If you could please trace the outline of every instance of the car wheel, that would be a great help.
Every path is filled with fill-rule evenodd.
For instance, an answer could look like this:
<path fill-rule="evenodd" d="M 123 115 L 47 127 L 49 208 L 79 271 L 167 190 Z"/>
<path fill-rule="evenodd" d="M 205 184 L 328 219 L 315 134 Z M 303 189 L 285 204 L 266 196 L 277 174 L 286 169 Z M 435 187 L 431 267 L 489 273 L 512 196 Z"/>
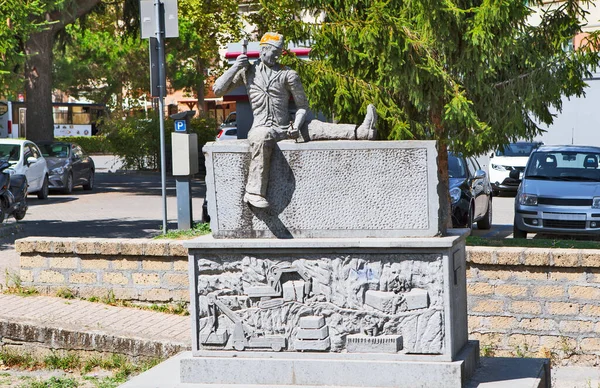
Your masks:
<path fill-rule="evenodd" d="M 26 198 L 24 198 L 21 205 L 22 209 L 14 213 L 14 218 L 18 221 L 22 220 L 24 218 L 26 214 L 27 208 Z"/>
<path fill-rule="evenodd" d="M 93 190 L 94 186 L 95 174 L 93 170 L 92 170 L 88 178 L 87 183 L 86 183 L 82 186 L 84 190 L 88 191 Z"/>
<path fill-rule="evenodd" d="M 66 194 L 71 194 L 73 189 L 73 176 L 71 172 L 69 172 L 65 186 L 63 189 L 63 193 Z"/>
<path fill-rule="evenodd" d="M 486 213 L 482 219 L 477 222 L 478 229 L 482 229 L 487 230 L 491 229 L 492 223 L 492 200 L 493 199 L 489 198 L 488 203 L 488 208 Z"/>
<path fill-rule="evenodd" d="M 44 178 L 43 184 L 41 189 L 37 192 L 37 195 L 38 199 L 47 199 L 48 197 L 49 191 L 48 182 L 48 178 L 47 174 Z"/>
<path fill-rule="evenodd" d="M 527 238 L 527 232 L 519 229 L 514 222 L 513 229 L 513 238 L 523 238 L 523 239 Z"/>

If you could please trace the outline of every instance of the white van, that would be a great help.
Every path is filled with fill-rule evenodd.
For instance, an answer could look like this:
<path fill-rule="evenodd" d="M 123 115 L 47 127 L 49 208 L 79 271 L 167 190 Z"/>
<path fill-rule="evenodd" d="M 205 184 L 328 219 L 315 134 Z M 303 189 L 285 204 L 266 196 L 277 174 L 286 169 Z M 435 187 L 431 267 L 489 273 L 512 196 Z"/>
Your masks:
<path fill-rule="evenodd" d="M 15 124 L 14 112 L 14 108 L 12 102 L 8 101 L 0 101 L 0 138 L 18 138 L 18 125 Z"/>

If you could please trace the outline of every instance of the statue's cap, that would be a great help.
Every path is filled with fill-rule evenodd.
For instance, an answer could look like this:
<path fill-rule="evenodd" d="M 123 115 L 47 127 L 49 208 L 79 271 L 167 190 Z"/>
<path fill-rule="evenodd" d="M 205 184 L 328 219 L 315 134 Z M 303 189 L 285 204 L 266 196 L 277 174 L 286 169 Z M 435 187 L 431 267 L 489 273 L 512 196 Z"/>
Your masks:
<path fill-rule="evenodd" d="M 279 49 L 282 49 L 283 47 L 284 42 L 283 35 L 273 32 L 268 32 L 263 35 L 263 36 L 260 41 L 260 45 L 267 45 L 265 44 L 271 45 Z"/>

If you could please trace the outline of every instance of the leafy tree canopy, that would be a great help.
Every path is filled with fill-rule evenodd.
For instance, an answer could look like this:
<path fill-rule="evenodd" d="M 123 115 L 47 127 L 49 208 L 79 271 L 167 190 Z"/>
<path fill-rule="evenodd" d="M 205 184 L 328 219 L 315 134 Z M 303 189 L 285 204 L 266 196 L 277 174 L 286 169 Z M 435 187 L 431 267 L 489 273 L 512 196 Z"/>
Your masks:
<path fill-rule="evenodd" d="M 303 62 L 288 56 L 287 61 L 300 72 L 312 107 L 345 122 L 359 122 L 368 103 L 375 103 L 381 120 L 378 127 L 383 136 L 392 139 L 435 139 L 467 154 L 477 154 L 517 139 L 533 137 L 541 132 L 538 123 L 550 124 L 553 119 L 552 110 L 561 110 L 561 97 L 582 96 L 585 87 L 584 78 L 590 76 L 598 65 L 598 35 L 592 32 L 584 46 L 576 50 L 565 49 L 573 37 L 582 31 L 591 2 L 569 0 L 544 6 L 543 1 L 503 0 L 275 0 L 261 0 L 262 9 L 256 19 L 263 22 L 259 29 L 279 31 L 294 42 L 311 42 L 311 61 Z M 539 23 L 532 24 L 533 6 L 541 7 Z M 301 15 L 314 15 L 315 22 L 302 21 Z"/>

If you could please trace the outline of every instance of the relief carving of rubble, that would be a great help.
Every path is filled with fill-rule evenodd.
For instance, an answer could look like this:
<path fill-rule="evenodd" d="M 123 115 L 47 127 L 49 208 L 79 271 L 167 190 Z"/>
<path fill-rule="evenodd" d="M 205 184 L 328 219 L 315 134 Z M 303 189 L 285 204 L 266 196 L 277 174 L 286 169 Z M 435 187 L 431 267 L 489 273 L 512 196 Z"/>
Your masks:
<path fill-rule="evenodd" d="M 443 269 L 441 254 L 399 255 L 369 254 L 332 257 L 312 257 L 290 260 L 283 257 L 275 259 L 222 257 L 197 260 L 199 305 L 199 339 L 203 349 L 267 350 L 439 354 L 444 351 Z"/>

